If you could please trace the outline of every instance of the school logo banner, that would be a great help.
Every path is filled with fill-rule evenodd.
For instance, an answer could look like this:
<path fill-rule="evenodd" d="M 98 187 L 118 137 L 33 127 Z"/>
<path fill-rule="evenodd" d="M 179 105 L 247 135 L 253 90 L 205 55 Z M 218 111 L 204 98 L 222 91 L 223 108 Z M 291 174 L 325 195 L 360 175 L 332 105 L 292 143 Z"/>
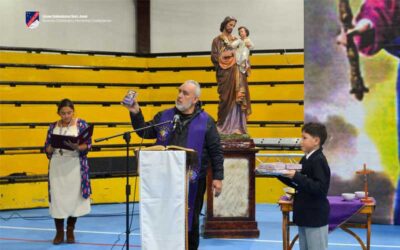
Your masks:
<path fill-rule="evenodd" d="M 40 23 L 39 18 L 39 11 L 26 11 L 25 22 L 28 28 L 33 29 L 37 28 L 38 27 Z"/>

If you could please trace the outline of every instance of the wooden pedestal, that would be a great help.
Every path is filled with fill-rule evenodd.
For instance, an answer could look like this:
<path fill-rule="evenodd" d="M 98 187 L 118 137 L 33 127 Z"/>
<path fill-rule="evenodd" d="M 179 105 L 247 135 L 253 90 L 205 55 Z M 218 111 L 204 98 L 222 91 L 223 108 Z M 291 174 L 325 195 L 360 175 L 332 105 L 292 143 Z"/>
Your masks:
<path fill-rule="evenodd" d="M 255 147 L 253 140 L 249 139 L 243 140 L 225 140 L 221 141 L 222 146 L 224 153 L 224 176 L 222 193 L 219 197 L 215 197 L 212 193 L 212 171 L 208 167 L 207 178 L 207 208 L 203 236 L 206 238 L 259 238 L 259 232 L 255 218 L 255 176 L 254 172 L 255 164 L 255 155 L 258 151 Z"/>

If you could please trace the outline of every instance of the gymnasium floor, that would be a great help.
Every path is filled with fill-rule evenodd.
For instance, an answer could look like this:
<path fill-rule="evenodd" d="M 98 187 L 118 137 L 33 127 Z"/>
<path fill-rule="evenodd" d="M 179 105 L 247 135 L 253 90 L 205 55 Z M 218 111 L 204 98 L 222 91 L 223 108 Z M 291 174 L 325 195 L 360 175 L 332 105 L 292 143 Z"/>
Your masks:
<path fill-rule="evenodd" d="M 110 205 L 93 205 L 91 214 L 78 219 L 75 232 L 77 243 L 69 244 L 53 245 L 51 241 L 55 233 L 53 220 L 48 215 L 48 209 L 17 210 L 0 212 L 0 249 L 8 250 L 19 249 L 33 250 L 54 249 L 70 250 L 87 249 L 122 249 L 125 241 L 125 204 L 112 204 Z M 256 210 L 257 220 L 261 236 L 257 239 L 201 239 L 199 249 L 215 250 L 219 249 L 240 250 L 273 250 L 282 249 L 281 222 L 281 213 L 278 206 L 273 204 L 258 204 Z M 371 250 L 392 249 L 400 249 L 400 226 L 384 225 L 372 225 Z M 342 250 L 361 249 L 354 237 L 338 229 L 329 235 L 329 250 Z M 138 204 L 135 204 L 135 210 L 133 214 L 132 231 L 130 239 L 130 249 L 141 249 L 140 242 L 140 232 L 138 218 Z M 353 229 L 360 235 L 365 239 L 365 229 Z M 296 228 L 292 226 L 291 235 L 295 234 Z M 297 244 L 294 249 L 299 249 Z"/>

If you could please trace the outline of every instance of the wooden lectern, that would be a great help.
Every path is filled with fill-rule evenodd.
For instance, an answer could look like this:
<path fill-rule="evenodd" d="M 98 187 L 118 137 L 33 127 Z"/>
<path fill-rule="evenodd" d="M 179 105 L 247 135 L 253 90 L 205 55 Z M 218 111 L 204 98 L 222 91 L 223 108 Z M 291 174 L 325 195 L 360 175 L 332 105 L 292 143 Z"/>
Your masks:
<path fill-rule="evenodd" d="M 182 250 L 187 249 L 187 228 L 188 222 L 187 217 L 188 211 L 187 207 L 190 166 L 194 159 L 195 152 L 177 151 L 146 151 L 137 152 L 140 178 L 140 217 L 141 239 L 142 249 L 155 250 Z"/>
<path fill-rule="evenodd" d="M 221 142 L 224 154 L 224 178 L 221 196 L 214 197 L 212 190 L 212 171 L 208 167 L 207 178 L 207 208 L 203 236 L 206 238 L 259 238 L 259 232 L 255 218 L 255 155 L 258 151 L 255 147 L 253 140 L 249 139 L 244 139 L 240 140 L 222 140 Z"/>

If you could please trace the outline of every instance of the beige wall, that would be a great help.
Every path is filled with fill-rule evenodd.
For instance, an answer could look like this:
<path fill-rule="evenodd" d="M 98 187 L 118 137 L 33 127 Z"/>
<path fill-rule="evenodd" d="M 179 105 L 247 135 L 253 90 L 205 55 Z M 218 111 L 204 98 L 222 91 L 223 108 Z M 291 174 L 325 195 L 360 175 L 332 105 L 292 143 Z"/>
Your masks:
<path fill-rule="evenodd" d="M 249 0 L 245 1 L 241 0 L 170 0 L 151 0 L 151 34 L 152 38 L 151 45 L 152 52 L 195 51 L 209 51 L 211 48 L 211 42 L 213 38 L 219 34 L 219 30 L 220 24 L 226 16 L 233 16 L 239 20 L 233 34 L 237 35 L 237 28 L 244 25 L 250 29 L 250 37 L 255 44 L 255 49 L 283 49 L 304 48 L 304 23 L 303 0 Z"/>
<path fill-rule="evenodd" d="M 23 0 L 0 0 L 0 29 L 3 33 L 0 37 L 0 46 L 36 47 L 76 50 L 130 51 L 131 52 L 135 51 L 135 21 L 133 13 L 135 13 L 135 8 L 132 0 Z M 29 29 L 25 23 L 25 11 L 39 11 L 40 15 L 40 25 L 35 29 Z"/>
<path fill-rule="evenodd" d="M 0 37 L 0 46 L 36 47 L 77 50 L 95 50 L 129 52 L 136 52 L 135 39 L 136 34 L 135 25 L 135 0 L 0 0 L 0 29 L 3 33 Z M 151 49 L 154 52 L 210 51 L 211 41 L 219 32 L 219 26 L 224 17 L 228 15 L 235 16 L 238 20 L 238 26 L 243 25 L 247 26 L 251 32 L 251 38 L 255 44 L 255 49 L 284 49 L 303 48 L 303 22 L 303 0 L 217 0 L 151 0 Z M 28 29 L 25 23 L 25 11 L 40 11 L 40 23 L 37 29 Z M 64 15 L 64 18 L 54 17 L 54 15 Z M 81 14 L 82 18 L 74 17 Z"/>

